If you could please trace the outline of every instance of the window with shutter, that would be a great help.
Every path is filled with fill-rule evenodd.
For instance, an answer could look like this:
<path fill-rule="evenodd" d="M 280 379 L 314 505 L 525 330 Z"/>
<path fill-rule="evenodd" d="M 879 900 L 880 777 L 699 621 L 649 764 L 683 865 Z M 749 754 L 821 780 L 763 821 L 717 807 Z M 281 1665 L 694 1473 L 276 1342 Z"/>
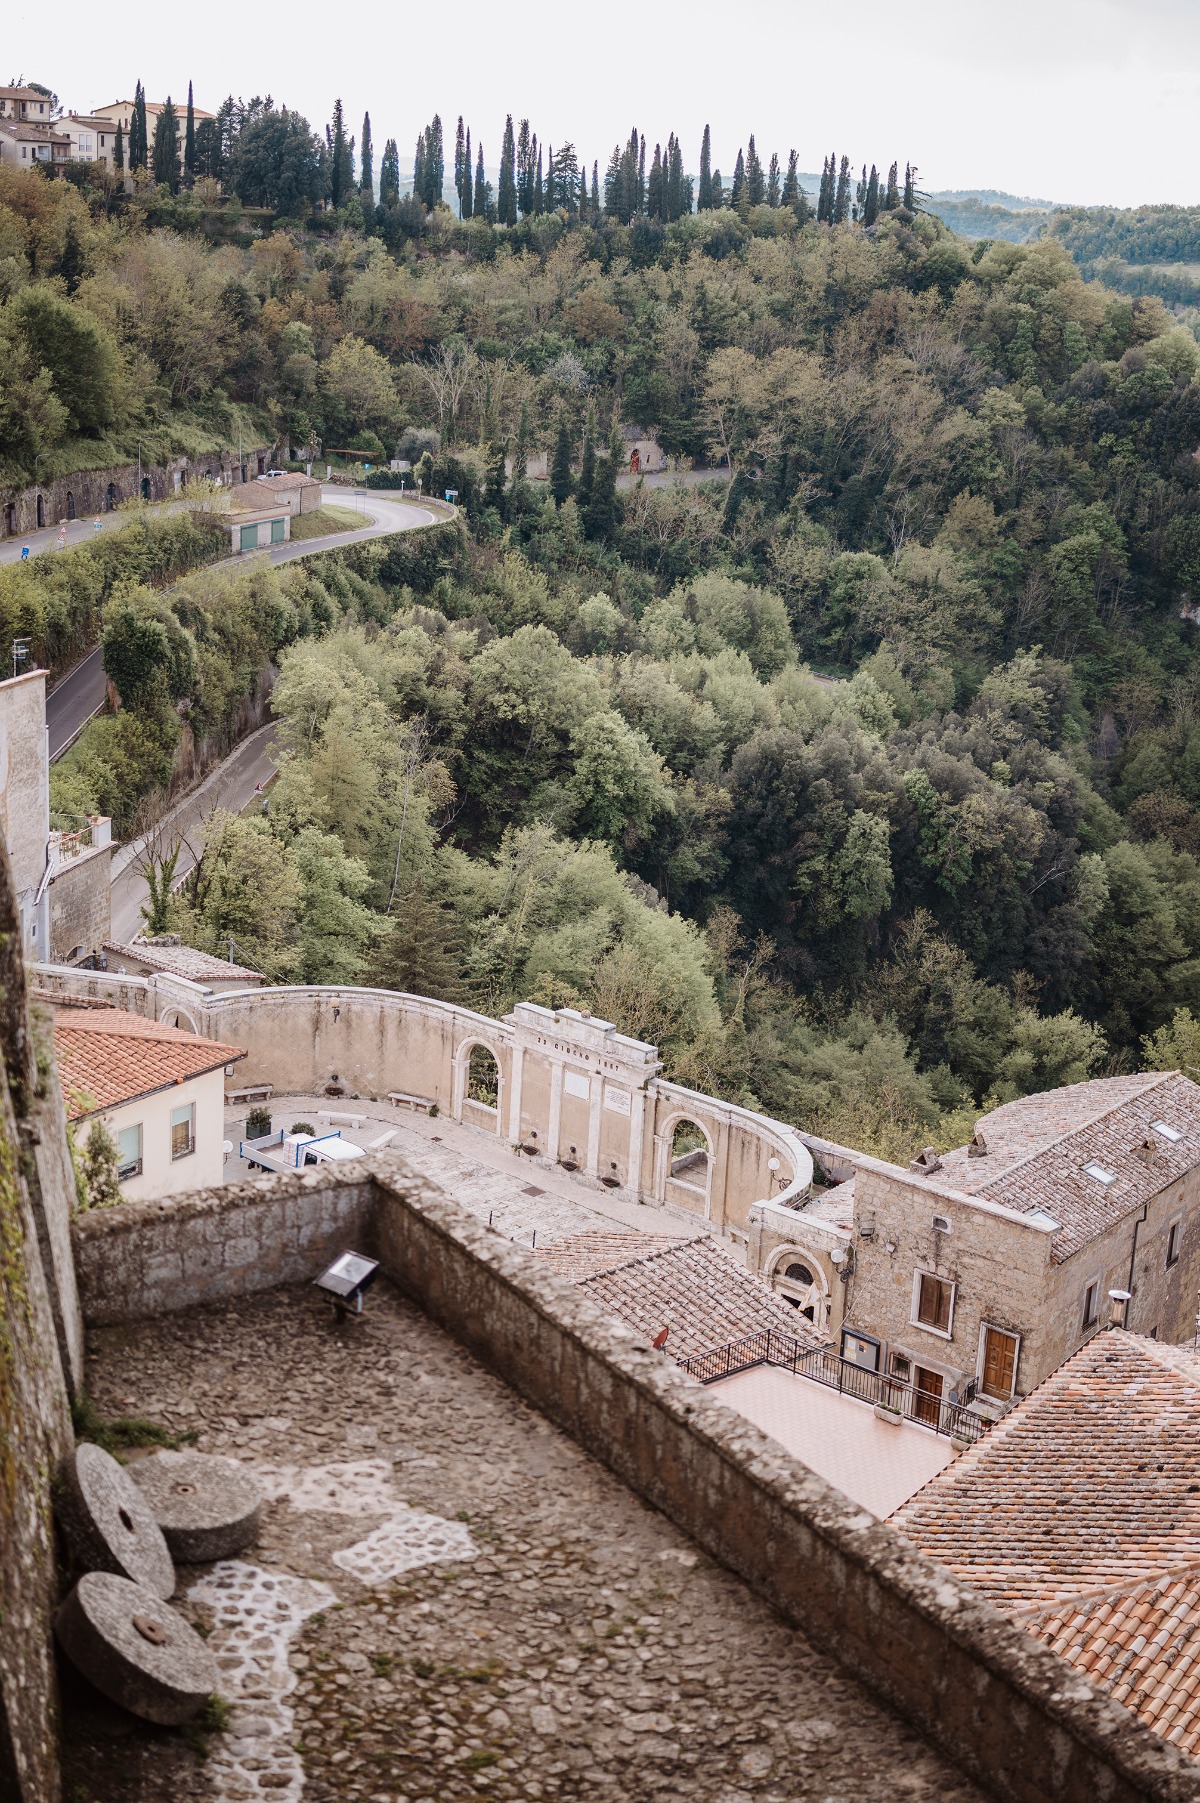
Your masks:
<path fill-rule="evenodd" d="M 916 1307 L 916 1322 L 946 1336 L 950 1334 L 954 1289 L 953 1283 L 924 1272 L 918 1272 Z"/>

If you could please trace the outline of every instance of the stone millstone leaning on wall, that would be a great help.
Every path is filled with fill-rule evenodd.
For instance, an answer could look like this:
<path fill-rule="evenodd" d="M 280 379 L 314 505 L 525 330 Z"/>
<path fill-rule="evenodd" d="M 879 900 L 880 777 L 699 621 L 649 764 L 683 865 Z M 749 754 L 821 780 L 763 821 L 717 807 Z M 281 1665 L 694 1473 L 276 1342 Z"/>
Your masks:
<path fill-rule="evenodd" d="M 19 1803 L 57 1803 L 61 1793 L 58 1760 L 58 1711 L 50 1624 L 58 1590 L 51 1516 L 51 1474 L 72 1443 L 67 1375 L 80 1369 L 81 1327 L 68 1239 L 72 1187 L 61 1096 L 49 1060 L 38 1056 L 27 1010 L 19 924 L 7 854 L 0 843 L 0 1420 L 0 1797 Z"/>

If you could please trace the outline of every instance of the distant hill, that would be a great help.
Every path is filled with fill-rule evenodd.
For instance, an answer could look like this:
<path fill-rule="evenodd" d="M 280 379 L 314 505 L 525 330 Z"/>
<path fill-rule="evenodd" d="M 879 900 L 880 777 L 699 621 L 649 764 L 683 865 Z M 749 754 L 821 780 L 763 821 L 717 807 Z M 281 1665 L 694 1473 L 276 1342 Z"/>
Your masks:
<path fill-rule="evenodd" d="M 1022 244 L 1043 232 L 1052 216 L 1049 204 L 1031 201 L 1023 203 L 1011 195 L 1002 195 L 993 200 L 981 198 L 989 190 L 961 194 L 946 192 L 932 194 L 924 204 L 927 211 L 936 215 L 956 234 L 972 240 L 996 238 Z"/>
<path fill-rule="evenodd" d="M 1061 203 L 1025 196 L 1017 196 L 1006 191 L 991 189 L 936 190 L 930 197 L 932 202 L 960 203 L 970 201 L 976 201 L 990 208 L 1000 208 L 1013 211 L 1041 210 L 1048 211 Z"/>

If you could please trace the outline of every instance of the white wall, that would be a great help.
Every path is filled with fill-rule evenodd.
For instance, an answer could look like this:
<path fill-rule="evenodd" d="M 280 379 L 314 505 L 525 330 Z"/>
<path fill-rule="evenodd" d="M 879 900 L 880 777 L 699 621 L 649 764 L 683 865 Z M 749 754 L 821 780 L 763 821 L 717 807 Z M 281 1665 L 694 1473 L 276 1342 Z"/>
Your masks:
<path fill-rule="evenodd" d="M 143 1173 L 122 1183 L 122 1195 L 128 1199 L 148 1199 L 218 1185 L 222 1178 L 224 1130 L 224 1069 L 219 1069 L 104 1113 L 100 1118 L 115 1142 L 120 1129 L 141 1122 Z M 171 1156 L 171 1112 L 191 1102 L 195 1103 L 195 1152 L 174 1161 Z M 90 1119 L 78 1125 L 75 1136 L 82 1147 L 92 1126 Z"/>

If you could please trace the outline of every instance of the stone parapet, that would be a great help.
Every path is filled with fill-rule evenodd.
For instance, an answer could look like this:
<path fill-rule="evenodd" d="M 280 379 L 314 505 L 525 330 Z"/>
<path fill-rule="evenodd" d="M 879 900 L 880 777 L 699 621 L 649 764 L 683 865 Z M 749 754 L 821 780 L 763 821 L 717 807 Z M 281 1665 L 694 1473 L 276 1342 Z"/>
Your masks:
<path fill-rule="evenodd" d="M 632 1331 L 393 1159 L 378 1155 L 349 1174 L 325 1170 L 262 1180 L 172 1201 L 129 1205 L 87 1216 L 76 1226 L 81 1285 L 89 1320 L 117 1322 L 314 1276 L 331 1251 L 352 1240 L 374 1250 L 389 1277 L 428 1315 L 636 1491 L 740 1576 L 865 1686 L 881 1696 L 1004 1803 L 1180 1803 L 1200 1796 L 1196 1765 L 1064 1667 L 1052 1654 L 683 1374 Z"/>

